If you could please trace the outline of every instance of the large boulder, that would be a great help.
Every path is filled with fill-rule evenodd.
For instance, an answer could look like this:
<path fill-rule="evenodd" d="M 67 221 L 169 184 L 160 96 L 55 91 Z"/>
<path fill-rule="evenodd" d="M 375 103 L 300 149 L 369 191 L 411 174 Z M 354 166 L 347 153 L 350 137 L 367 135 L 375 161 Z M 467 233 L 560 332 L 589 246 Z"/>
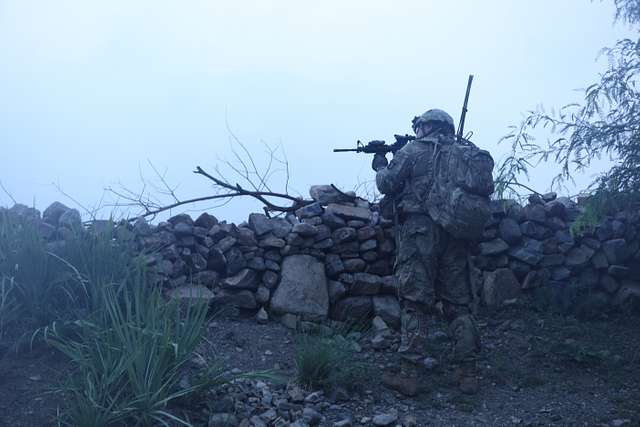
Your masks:
<path fill-rule="evenodd" d="M 294 255 L 284 258 L 282 263 L 281 280 L 271 299 L 271 309 L 278 313 L 290 313 L 322 318 L 327 316 L 329 308 L 329 299 L 324 264 L 313 257 L 308 255 Z"/>

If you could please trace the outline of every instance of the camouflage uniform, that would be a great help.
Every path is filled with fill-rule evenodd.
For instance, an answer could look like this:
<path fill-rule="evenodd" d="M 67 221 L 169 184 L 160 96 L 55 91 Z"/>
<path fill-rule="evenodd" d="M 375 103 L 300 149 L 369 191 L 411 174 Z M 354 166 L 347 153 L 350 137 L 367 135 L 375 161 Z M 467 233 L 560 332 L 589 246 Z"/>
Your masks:
<path fill-rule="evenodd" d="M 427 315 L 435 312 L 444 314 L 450 324 L 450 332 L 454 342 L 454 356 L 458 359 L 466 359 L 479 349 L 479 337 L 469 309 L 472 299 L 468 259 L 468 242 L 454 238 L 432 219 L 427 213 L 424 202 L 433 182 L 433 167 L 439 144 L 455 144 L 454 136 L 444 133 L 436 133 L 410 142 L 397 152 L 388 167 L 378 169 L 376 179 L 377 187 L 382 193 L 395 199 L 399 217 L 399 245 L 394 275 L 398 281 L 403 309 L 402 318 L 402 334 L 403 342 L 399 351 L 424 355 L 425 348 Z"/>

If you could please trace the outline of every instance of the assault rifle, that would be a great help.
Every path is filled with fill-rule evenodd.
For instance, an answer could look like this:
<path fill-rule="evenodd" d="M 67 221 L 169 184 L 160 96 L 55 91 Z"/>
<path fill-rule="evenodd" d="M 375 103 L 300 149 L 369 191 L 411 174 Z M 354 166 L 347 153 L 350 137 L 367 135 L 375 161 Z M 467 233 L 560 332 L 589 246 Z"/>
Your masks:
<path fill-rule="evenodd" d="M 402 135 L 395 134 L 394 137 L 396 141 L 392 144 L 386 144 L 384 140 L 374 140 L 365 144 L 358 140 L 355 148 L 345 149 L 333 149 L 333 152 L 347 152 L 370 153 L 376 154 L 379 153 L 385 154 L 390 152 L 394 154 L 403 147 L 410 141 L 411 141 L 417 138 L 408 134 Z"/>

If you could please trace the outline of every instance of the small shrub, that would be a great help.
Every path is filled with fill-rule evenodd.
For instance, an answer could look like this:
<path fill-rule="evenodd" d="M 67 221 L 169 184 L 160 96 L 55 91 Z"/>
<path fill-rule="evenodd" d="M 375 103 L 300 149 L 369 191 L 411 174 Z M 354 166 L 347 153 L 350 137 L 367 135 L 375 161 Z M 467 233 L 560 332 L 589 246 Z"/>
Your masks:
<path fill-rule="evenodd" d="M 171 423 L 190 425 L 167 409 L 171 402 L 222 380 L 221 372 L 209 374 L 198 383 L 186 388 L 178 387 L 181 371 L 192 356 L 201 339 L 206 321 L 207 305 L 201 303 L 182 308 L 176 303 L 167 303 L 163 298 L 158 287 L 148 284 L 142 271 L 132 273 L 120 284 L 99 284 L 95 287 L 97 308 L 95 312 L 85 320 L 55 324 L 45 332 L 48 341 L 71 359 L 77 367 L 77 372 L 62 389 L 68 398 L 62 422 L 69 425 L 107 426 L 117 421 L 130 425 L 167 425 Z"/>
<path fill-rule="evenodd" d="M 347 339 L 342 334 L 334 332 L 330 334 L 322 333 L 317 334 L 309 333 L 299 333 L 296 342 L 295 360 L 297 372 L 297 381 L 305 387 L 329 389 L 340 387 L 352 390 L 358 387 L 365 373 L 364 365 L 355 356 L 357 343 Z"/>

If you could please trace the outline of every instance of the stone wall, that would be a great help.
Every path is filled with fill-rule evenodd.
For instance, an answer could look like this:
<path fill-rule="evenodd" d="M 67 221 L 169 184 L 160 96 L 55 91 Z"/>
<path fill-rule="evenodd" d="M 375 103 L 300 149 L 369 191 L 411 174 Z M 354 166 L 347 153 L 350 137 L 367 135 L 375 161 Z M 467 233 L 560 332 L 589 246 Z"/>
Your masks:
<path fill-rule="evenodd" d="M 556 302 L 565 305 L 585 302 L 598 305 L 602 308 L 626 304 L 630 298 L 640 296 L 640 211 L 621 212 L 614 216 L 605 218 L 601 223 L 588 229 L 576 230 L 575 221 L 583 210 L 579 204 L 567 198 L 557 198 L 553 192 L 543 196 L 531 196 L 528 203 L 523 207 L 512 201 L 493 201 L 493 215 L 485 230 L 475 263 L 483 272 L 482 294 L 484 303 L 489 306 L 498 306 L 512 298 L 519 297 L 523 291 L 544 287 L 549 288 Z"/>
<path fill-rule="evenodd" d="M 196 220 L 185 214 L 173 216 L 168 221 L 152 225 L 143 220 L 128 226 L 133 232 L 138 250 L 143 253 L 154 278 L 164 286 L 169 295 L 178 298 L 196 296 L 210 299 L 213 304 L 257 313 L 260 321 L 275 317 L 292 327 L 298 320 L 360 319 L 374 313 L 391 326 L 398 327 L 400 311 L 395 284 L 392 276 L 395 248 L 392 222 L 381 218 L 376 206 L 349 193 L 342 193 L 329 186 L 313 186 L 310 191 L 312 203 L 285 217 L 269 218 L 263 214 L 252 213 L 243 224 L 230 224 L 204 212 Z M 576 299 L 568 296 L 583 295 L 603 309 L 618 307 L 640 297 L 640 212 L 626 212 L 607 218 L 592 230 L 575 237 L 569 229 L 580 213 L 582 207 L 567 198 L 556 198 L 554 193 L 540 197 L 531 197 L 524 207 L 513 201 L 494 201 L 492 216 L 479 243 L 471 247 L 477 300 L 492 309 L 516 301 L 525 301 L 541 289 L 549 290 L 561 304 L 575 304 Z M 64 238 L 65 234 L 80 223 L 79 213 L 56 202 L 40 216 L 37 211 L 16 205 L 11 210 L 39 217 L 43 236 L 53 242 Z"/>

